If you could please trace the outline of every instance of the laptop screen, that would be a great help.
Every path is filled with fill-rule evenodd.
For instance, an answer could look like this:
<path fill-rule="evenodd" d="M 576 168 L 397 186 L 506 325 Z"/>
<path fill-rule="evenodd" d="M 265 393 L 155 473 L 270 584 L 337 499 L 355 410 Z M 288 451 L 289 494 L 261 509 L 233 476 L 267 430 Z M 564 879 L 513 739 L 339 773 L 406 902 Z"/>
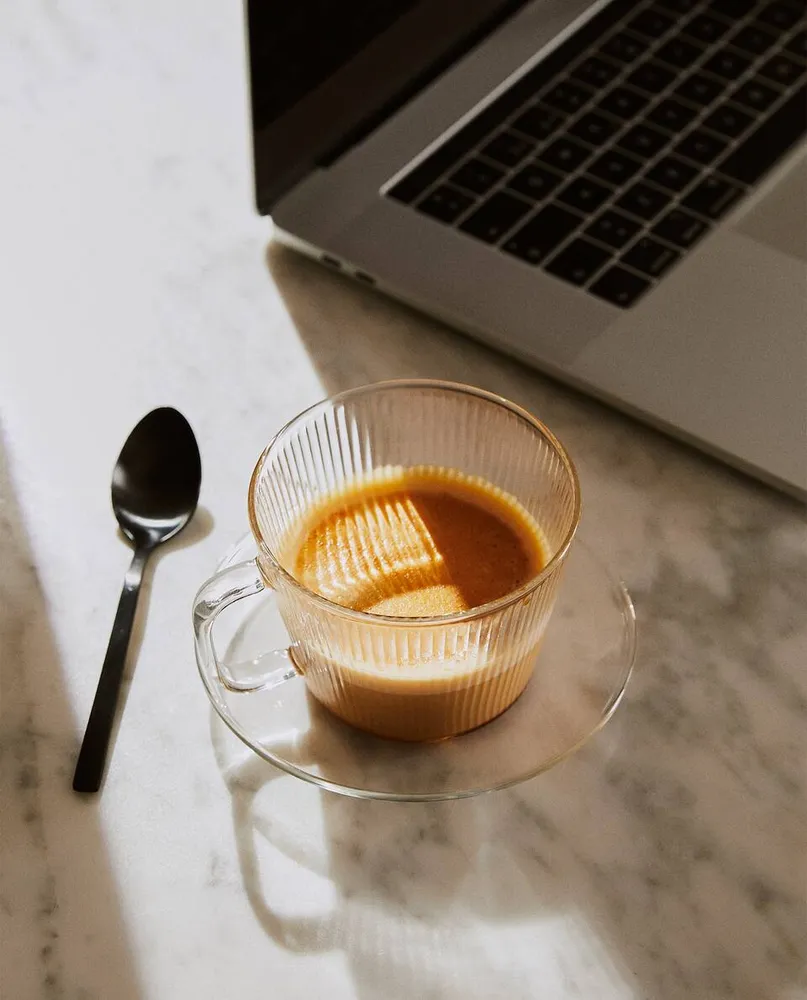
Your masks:
<path fill-rule="evenodd" d="M 248 0 L 247 7 L 257 203 L 260 211 L 267 214 L 275 200 L 317 166 L 328 163 L 385 118 L 525 2 L 521 0 L 347 0 L 294 0 L 286 4 L 273 0 Z"/>
<path fill-rule="evenodd" d="M 256 127 L 261 127 L 276 119 L 353 57 L 371 41 L 417 4 L 418 0 L 354 0 L 346 5 L 329 0 L 296 0 L 292 3 L 280 4 L 266 0 L 266 2 L 252 2 L 249 7 L 251 47 L 250 52 L 253 94 L 253 119 Z"/>

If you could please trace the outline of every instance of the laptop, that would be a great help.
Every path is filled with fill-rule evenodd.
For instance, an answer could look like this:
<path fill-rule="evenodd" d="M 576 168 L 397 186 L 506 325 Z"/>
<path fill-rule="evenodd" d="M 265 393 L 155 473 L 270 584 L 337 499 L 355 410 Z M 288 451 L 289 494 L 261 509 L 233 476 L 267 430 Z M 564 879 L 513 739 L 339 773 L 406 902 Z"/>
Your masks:
<path fill-rule="evenodd" d="M 248 0 L 248 17 L 257 209 L 273 217 L 277 238 L 353 278 L 410 304 L 799 498 L 807 495 L 807 7 L 801 0 L 439 0 L 297 0 L 292 4 Z"/>

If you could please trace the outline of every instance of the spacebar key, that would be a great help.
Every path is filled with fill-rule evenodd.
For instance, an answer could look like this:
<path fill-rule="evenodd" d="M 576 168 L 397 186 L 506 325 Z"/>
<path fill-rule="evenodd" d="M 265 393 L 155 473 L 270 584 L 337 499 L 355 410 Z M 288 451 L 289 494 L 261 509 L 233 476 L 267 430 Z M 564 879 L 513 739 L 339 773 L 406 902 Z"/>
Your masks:
<path fill-rule="evenodd" d="M 807 130 L 807 86 L 802 86 L 763 124 L 755 131 L 716 168 L 719 172 L 745 184 L 752 184 L 762 177 Z"/>

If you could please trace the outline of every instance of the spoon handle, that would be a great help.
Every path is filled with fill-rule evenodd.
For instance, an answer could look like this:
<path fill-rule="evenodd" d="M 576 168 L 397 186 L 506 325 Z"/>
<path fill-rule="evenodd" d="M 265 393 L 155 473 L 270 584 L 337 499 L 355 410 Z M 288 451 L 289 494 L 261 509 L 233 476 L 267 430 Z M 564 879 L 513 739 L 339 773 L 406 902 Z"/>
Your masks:
<path fill-rule="evenodd" d="M 151 550 L 149 546 L 136 548 L 125 579 L 100 677 L 76 766 L 72 787 L 77 792 L 97 792 L 101 784 L 125 668 L 126 656 L 135 615 L 144 569 Z"/>

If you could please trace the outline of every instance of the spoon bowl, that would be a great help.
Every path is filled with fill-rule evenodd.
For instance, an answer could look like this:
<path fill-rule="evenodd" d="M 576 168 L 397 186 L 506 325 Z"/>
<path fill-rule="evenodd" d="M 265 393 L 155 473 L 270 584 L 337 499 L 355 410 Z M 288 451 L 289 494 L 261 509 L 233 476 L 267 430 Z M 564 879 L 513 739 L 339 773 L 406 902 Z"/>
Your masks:
<path fill-rule="evenodd" d="M 193 431 L 183 415 L 171 407 L 164 407 L 151 411 L 137 424 L 124 445 L 113 472 L 111 492 L 113 510 L 123 533 L 137 546 L 150 543 L 156 545 L 178 534 L 193 516 L 198 502 L 201 480 L 201 459 Z"/>

